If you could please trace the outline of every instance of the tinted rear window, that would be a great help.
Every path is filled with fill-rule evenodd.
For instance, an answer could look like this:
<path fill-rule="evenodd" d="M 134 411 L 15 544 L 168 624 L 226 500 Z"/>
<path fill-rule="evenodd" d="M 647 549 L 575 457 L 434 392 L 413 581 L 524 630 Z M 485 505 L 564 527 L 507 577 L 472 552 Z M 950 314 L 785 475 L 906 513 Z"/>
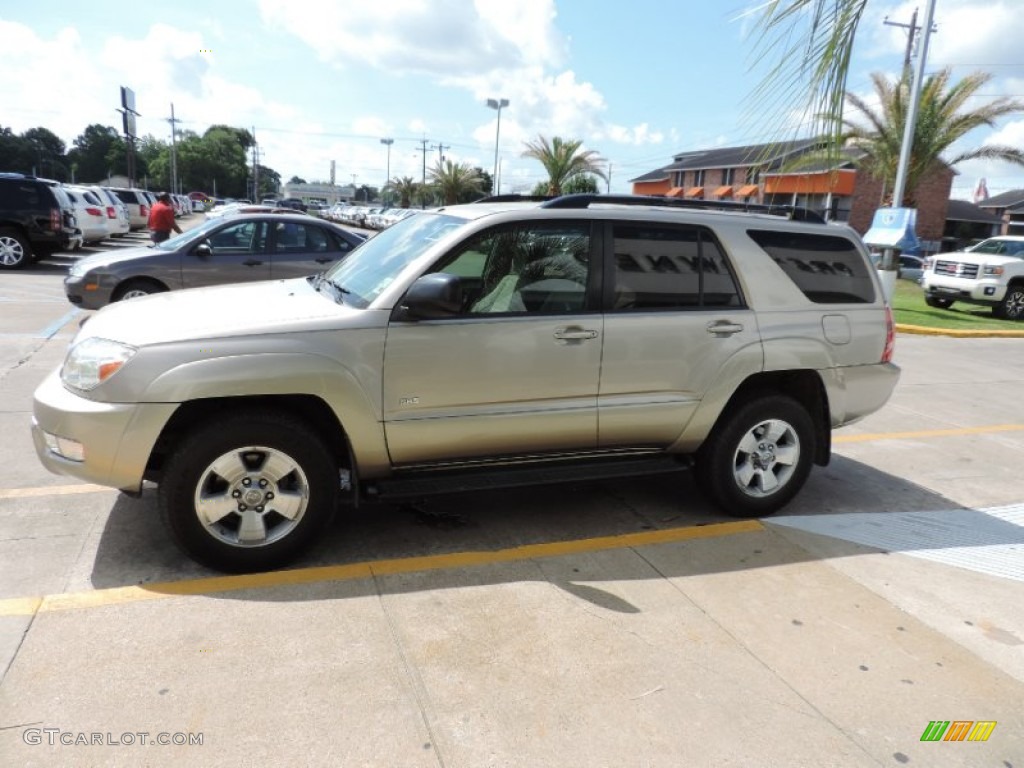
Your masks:
<path fill-rule="evenodd" d="M 838 236 L 799 232 L 748 230 L 748 234 L 782 269 L 810 301 L 817 303 L 872 303 L 875 298 L 875 289 L 868 264 L 852 241 Z"/>

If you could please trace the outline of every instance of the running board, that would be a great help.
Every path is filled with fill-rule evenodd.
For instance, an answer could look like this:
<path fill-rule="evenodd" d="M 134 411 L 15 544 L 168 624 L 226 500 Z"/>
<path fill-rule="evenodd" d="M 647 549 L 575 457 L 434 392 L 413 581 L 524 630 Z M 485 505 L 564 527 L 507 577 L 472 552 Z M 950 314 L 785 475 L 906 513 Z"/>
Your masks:
<path fill-rule="evenodd" d="M 500 468 L 445 470 L 422 470 L 410 471 L 405 475 L 378 481 L 366 489 L 369 496 L 384 500 L 417 497 L 446 493 L 455 493 L 568 482 L 597 480 L 686 471 L 691 465 L 686 456 L 660 455 L 655 457 L 577 461 L 555 461 L 517 466 L 504 465 Z"/>

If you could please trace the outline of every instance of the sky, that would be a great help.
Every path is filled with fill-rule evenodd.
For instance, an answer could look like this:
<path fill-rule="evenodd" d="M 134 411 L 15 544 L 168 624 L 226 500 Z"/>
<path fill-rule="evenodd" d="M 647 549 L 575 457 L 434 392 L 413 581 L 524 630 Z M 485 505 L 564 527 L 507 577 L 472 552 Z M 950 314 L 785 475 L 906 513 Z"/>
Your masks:
<path fill-rule="evenodd" d="M 220 0 L 211 3 L 19 2 L 3 0 L 0 17 L 0 124 L 17 132 L 43 125 L 69 144 L 92 122 L 119 127 L 120 85 L 135 91 L 139 134 L 171 140 L 171 104 L 180 129 L 202 132 L 215 123 L 254 129 L 263 162 L 286 179 L 329 180 L 334 160 L 337 183 L 380 186 L 391 176 L 423 177 L 424 157 L 428 168 L 440 157 L 494 171 L 496 140 L 502 192 L 526 192 L 546 177 L 538 161 L 522 157 L 525 143 L 542 135 L 578 139 L 601 158 L 610 173 L 609 191 L 630 192 L 629 180 L 667 164 L 680 152 L 795 138 L 801 133 L 752 110 L 752 93 L 773 60 L 769 53 L 756 61 L 750 32 L 760 0 L 392 0 L 380 3 L 363 0 Z M 1024 19 L 1019 0 L 939 0 L 926 66 L 929 72 L 950 66 L 956 78 L 980 70 L 993 74 L 982 96 L 1024 98 Z M 869 96 L 872 71 L 895 75 L 902 68 L 907 30 L 883 23 L 885 19 L 907 23 L 920 1 L 870 0 L 857 39 L 847 90 Z M 991 194 L 1024 187 L 1024 167 L 973 160 L 957 166 L 952 197 L 968 200 L 982 177 Z M 1024 149 L 1023 113 L 970 133 L 956 150 L 997 143 Z M 488 98 L 509 100 L 501 112 L 487 107 Z"/>

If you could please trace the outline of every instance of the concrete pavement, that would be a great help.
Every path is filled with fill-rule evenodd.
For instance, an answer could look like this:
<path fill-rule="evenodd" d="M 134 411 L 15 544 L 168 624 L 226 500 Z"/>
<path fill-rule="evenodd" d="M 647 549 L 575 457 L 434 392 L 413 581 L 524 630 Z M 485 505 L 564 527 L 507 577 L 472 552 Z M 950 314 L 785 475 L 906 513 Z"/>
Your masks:
<path fill-rule="evenodd" d="M 137 501 L 46 473 L 34 457 L 27 434 L 32 388 L 60 360 L 76 321 L 59 302 L 59 274 L 25 273 L 0 279 L 0 391 L 0 748 L 3 765 L 620 766 L 1024 766 L 1024 528 L 1017 458 L 1024 447 L 1024 340 L 898 337 L 896 358 L 905 371 L 894 399 L 880 414 L 836 434 L 834 463 L 815 470 L 803 493 L 777 518 L 737 523 L 715 513 L 697 494 L 690 479 L 655 478 L 439 497 L 418 505 L 369 507 L 337 524 L 317 549 L 290 572 L 223 578 L 185 561 L 165 539 L 149 492 Z M 987 742 L 921 742 L 922 733 L 934 721 L 996 721 Z"/>

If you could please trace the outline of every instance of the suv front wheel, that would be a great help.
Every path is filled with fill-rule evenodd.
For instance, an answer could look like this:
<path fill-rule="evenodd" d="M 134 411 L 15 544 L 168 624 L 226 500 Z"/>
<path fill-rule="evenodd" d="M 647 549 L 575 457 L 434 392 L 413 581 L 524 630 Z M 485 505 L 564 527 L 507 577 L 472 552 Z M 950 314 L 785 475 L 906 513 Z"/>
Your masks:
<path fill-rule="evenodd" d="M 1015 284 L 1009 286 L 1003 299 L 997 306 L 993 308 L 993 314 L 998 318 L 1010 320 L 1024 320 L 1024 284 Z"/>
<path fill-rule="evenodd" d="M 806 409 L 794 399 L 781 395 L 766 395 L 747 402 L 731 414 L 727 414 L 697 456 L 697 479 L 710 499 L 727 514 L 737 517 L 754 517 L 772 514 L 790 501 L 803 485 L 809 474 L 815 450 L 815 435 L 813 422 Z"/>
<path fill-rule="evenodd" d="M 329 449 L 312 429 L 287 415 L 258 412 L 243 412 L 224 417 L 195 430 L 177 445 L 168 460 L 158 489 L 161 515 L 175 542 L 190 556 L 209 567 L 228 572 L 267 570 L 282 566 L 305 549 L 332 519 L 337 501 L 337 472 Z"/>

